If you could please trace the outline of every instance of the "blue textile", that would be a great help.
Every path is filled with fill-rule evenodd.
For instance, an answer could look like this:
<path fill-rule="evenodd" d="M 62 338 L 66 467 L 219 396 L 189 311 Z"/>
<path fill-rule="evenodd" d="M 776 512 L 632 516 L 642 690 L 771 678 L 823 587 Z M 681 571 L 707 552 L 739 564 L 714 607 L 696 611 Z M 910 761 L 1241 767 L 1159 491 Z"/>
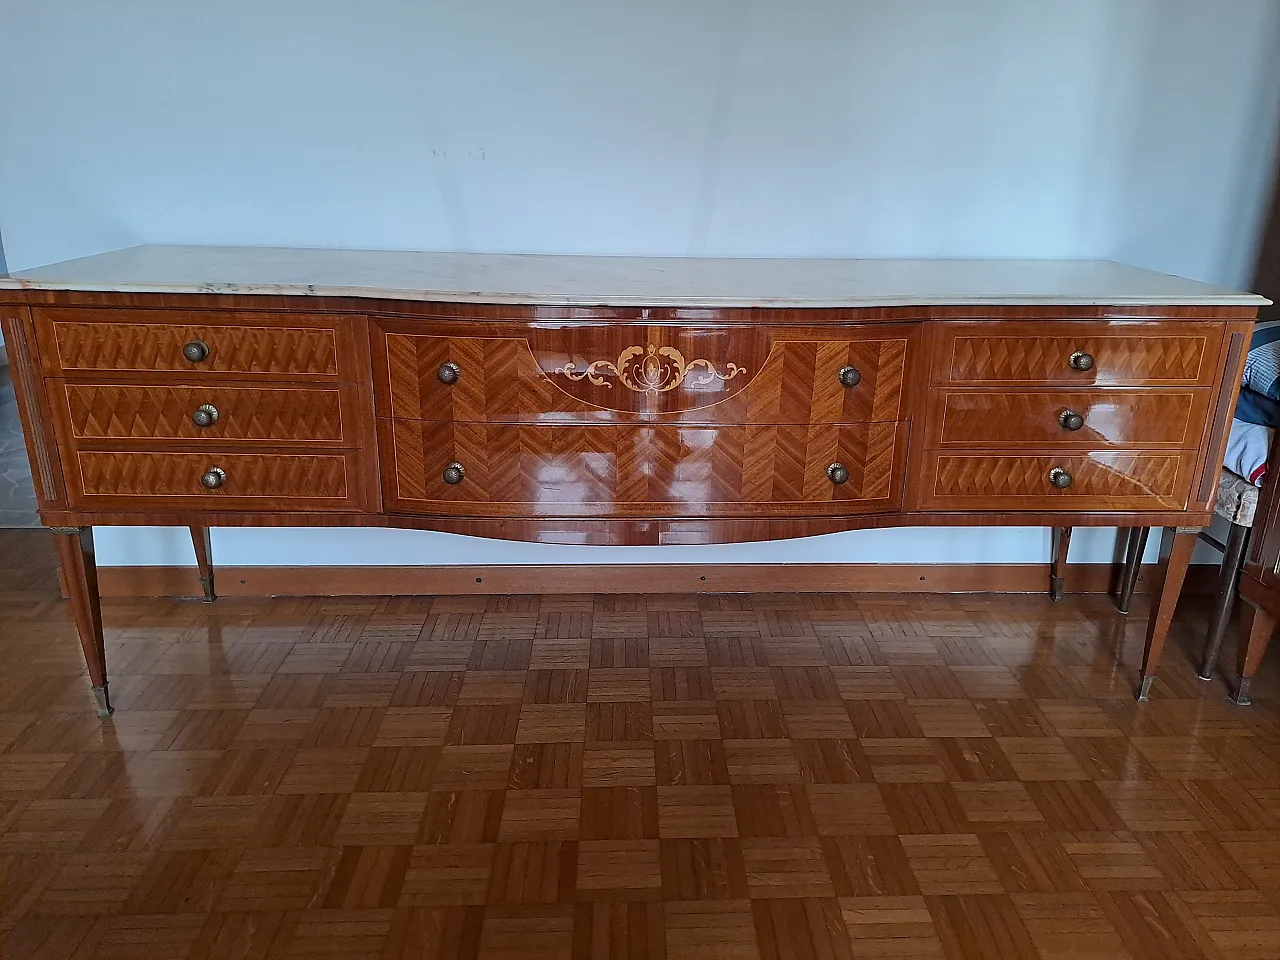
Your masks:
<path fill-rule="evenodd" d="M 1234 417 L 1245 422 L 1280 428 L 1280 401 L 1247 388 L 1241 388 Z"/>
<path fill-rule="evenodd" d="M 1242 379 L 1243 387 L 1274 400 L 1280 400 L 1280 322 L 1258 324 L 1252 337 Z"/>

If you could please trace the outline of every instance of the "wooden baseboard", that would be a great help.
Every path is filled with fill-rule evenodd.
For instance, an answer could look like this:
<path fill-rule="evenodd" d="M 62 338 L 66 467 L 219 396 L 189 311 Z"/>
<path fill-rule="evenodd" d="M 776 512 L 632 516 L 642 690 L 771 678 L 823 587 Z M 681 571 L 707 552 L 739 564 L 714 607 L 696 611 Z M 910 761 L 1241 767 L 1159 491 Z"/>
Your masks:
<path fill-rule="evenodd" d="M 217 594 L 228 597 L 513 594 L 829 592 L 1040 593 L 1048 589 L 1048 564 L 950 564 L 924 565 L 836 564 L 640 564 L 622 565 L 230 567 L 215 568 Z M 195 567 L 100 567 L 100 594 L 111 597 L 193 597 L 202 594 Z M 1110 564 L 1070 564 L 1064 576 L 1067 593 L 1106 593 L 1111 587 L 1116 569 Z M 1193 567 L 1187 579 L 1186 592 L 1212 592 L 1217 567 Z M 1136 591 L 1147 593 L 1155 567 L 1144 567 Z"/>

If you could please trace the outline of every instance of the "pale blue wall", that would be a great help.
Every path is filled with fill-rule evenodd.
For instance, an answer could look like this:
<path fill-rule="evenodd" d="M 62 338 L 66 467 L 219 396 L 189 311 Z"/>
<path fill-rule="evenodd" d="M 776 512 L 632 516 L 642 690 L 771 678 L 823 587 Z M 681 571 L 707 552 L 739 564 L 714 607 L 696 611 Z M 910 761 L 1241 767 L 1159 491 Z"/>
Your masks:
<path fill-rule="evenodd" d="M 146 241 L 692 255 L 1118 257 L 1172 272 L 1236 284 L 1247 278 L 1280 96 L 1280 4 L 1273 0 L 1082 0 L 1056 4 L 1008 0 L 815 0 L 787 4 L 754 0 L 418 0 L 337 0 L 89 3 L 84 0 L 0 0 L 0 24 L 10 38 L 0 62 L 0 206 L 10 266 L 16 269 Z M 1030 561 L 1047 556 L 1046 530 L 861 532 L 786 544 L 609 552 L 493 544 L 404 531 L 218 531 L 215 548 L 226 563 L 691 560 Z M 103 564 L 187 561 L 189 546 L 157 531 L 102 531 L 98 553 Z M 1113 536 L 1102 530 L 1073 541 L 1073 560 L 1108 560 Z"/>

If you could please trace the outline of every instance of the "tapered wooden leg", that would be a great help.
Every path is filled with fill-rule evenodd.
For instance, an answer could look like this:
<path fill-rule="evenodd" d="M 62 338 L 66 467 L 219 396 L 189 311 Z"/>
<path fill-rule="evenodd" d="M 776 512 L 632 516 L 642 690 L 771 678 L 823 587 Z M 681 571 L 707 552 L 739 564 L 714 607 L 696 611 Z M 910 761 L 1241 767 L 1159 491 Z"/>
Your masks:
<path fill-rule="evenodd" d="M 1067 557 L 1072 531 L 1070 527 L 1054 527 L 1052 536 L 1053 550 L 1053 557 L 1050 570 L 1050 580 L 1049 597 L 1054 602 L 1061 602 L 1063 595 L 1063 582 Z"/>
<path fill-rule="evenodd" d="M 1256 606 L 1247 601 L 1241 625 L 1241 635 L 1237 653 L 1237 669 L 1239 677 L 1239 684 L 1234 698 L 1236 703 L 1242 705 L 1250 704 L 1249 691 L 1253 677 L 1264 654 L 1276 625 L 1276 619 L 1267 611 Z"/>
<path fill-rule="evenodd" d="M 205 602 L 213 602 L 216 598 L 214 586 L 214 574 L 212 561 L 210 531 L 208 527 L 191 526 L 190 529 Z"/>
<path fill-rule="evenodd" d="M 1245 550 L 1251 529 L 1231 522 L 1223 555 L 1218 582 L 1214 610 L 1210 620 L 1202 662 L 1198 675 L 1201 680 L 1210 680 L 1235 602 Z"/>
<path fill-rule="evenodd" d="M 1145 551 L 1150 530 L 1146 527 L 1129 528 L 1126 545 L 1125 559 L 1118 592 L 1117 605 L 1119 612 L 1128 614 L 1137 580 L 1140 574 L 1142 558 Z"/>
<path fill-rule="evenodd" d="M 1167 637 L 1199 530 L 1195 528 L 1163 528 L 1160 555 L 1160 574 L 1161 584 L 1148 626 L 1137 699 L 1141 701 L 1147 700 Z"/>
<path fill-rule="evenodd" d="M 105 650 L 91 527 L 58 528 L 52 528 L 60 569 L 72 616 L 78 632 L 87 664 L 99 716 L 110 716 L 112 712 L 106 676 Z"/>

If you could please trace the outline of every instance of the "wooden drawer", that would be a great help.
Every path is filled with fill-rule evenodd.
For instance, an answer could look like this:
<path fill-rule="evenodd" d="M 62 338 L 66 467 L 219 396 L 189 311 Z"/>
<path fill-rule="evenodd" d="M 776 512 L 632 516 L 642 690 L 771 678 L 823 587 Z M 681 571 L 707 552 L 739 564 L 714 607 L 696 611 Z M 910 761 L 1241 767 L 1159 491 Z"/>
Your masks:
<path fill-rule="evenodd" d="M 532 326 L 506 337 L 424 335 L 394 323 L 375 334 L 374 363 L 378 414 L 389 418 L 478 422 L 545 423 L 667 421 L 714 424 L 793 424 L 897 421 L 905 416 L 904 389 L 908 359 L 919 325 L 873 325 L 859 328 L 659 327 L 584 324 L 544 329 Z M 840 371 L 848 366 L 857 371 L 850 386 L 841 382 Z"/>
<path fill-rule="evenodd" d="M 358 455 L 349 452 L 328 454 L 174 453 L 79 450 L 73 453 L 74 467 L 68 471 L 71 501 L 75 506 L 102 509 L 114 506 L 134 510 L 153 508 L 279 510 L 358 509 Z M 225 483 L 212 491 L 201 484 L 201 476 L 213 466 L 225 471 Z"/>
<path fill-rule="evenodd" d="M 1217 362 L 1224 331 L 1221 323 L 1168 321 L 1143 323 L 1072 321 L 1037 322 L 947 322 L 938 325 L 930 373 L 933 383 L 962 385 L 1049 384 L 1076 386 L 1101 385 L 1151 385 L 1212 386 L 1217 374 Z M 1087 354 L 1094 361 L 1088 370 L 1072 367 L 1071 357 L 1078 353 Z"/>
<path fill-rule="evenodd" d="M 908 425 L 895 423 L 784 427 L 610 426 L 525 426 L 382 420 L 379 426 L 384 468 L 384 497 L 389 509 L 471 516 L 641 516 L 650 517 L 842 515 L 894 510 L 899 503 Z M 466 476 L 454 486 L 442 478 L 449 463 L 462 464 Z M 834 484 L 827 471 L 832 463 L 842 464 L 848 472 L 848 481 Z"/>
<path fill-rule="evenodd" d="M 1103 447 L 1159 447 L 1181 449 L 1198 445 L 1213 391 L 1202 388 L 1187 389 L 1111 389 L 1084 391 L 1057 389 L 1034 391 L 979 390 L 937 390 L 930 395 L 926 444 L 931 447 L 967 449 L 976 447 L 1035 446 L 1096 448 Z M 1069 413 L 1079 414 L 1084 423 L 1076 430 L 1067 429 Z"/>
<path fill-rule="evenodd" d="M 1126 452 L 1110 450 L 1075 453 L 1031 455 L 968 455 L 933 451 L 922 457 L 921 482 L 915 505 L 920 510 L 1041 511 L 1182 510 L 1187 503 L 1198 451 Z M 1055 467 L 1071 473 L 1072 483 L 1065 489 L 1057 489 L 1049 479 Z"/>
<path fill-rule="evenodd" d="M 356 389 L 347 385 L 282 387 L 236 386 L 220 382 L 197 385 L 155 385 L 108 383 L 83 383 L 54 380 L 48 381 L 62 435 L 73 438 L 81 447 L 86 441 L 169 440 L 200 442 L 237 441 L 357 445 L 355 421 L 358 398 Z M 216 421 L 206 427 L 197 426 L 191 417 L 197 410 L 210 405 L 216 413 Z"/>
<path fill-rule="evenodd" d="M 44 372 L 48 377 L 93 372 L 137 373 L 232 374 L 239 376 L 329 378 L 356 379 L 356 368 L 345 369 L 356 358 L 354 323 L 360 318 L 171 310 L 161 311 L 72 308 L 41 308 L 33 311 Z M 184 346 L 197 340 L 208 347 L 208 356 L 194 362 L 184 357 Z"/>

